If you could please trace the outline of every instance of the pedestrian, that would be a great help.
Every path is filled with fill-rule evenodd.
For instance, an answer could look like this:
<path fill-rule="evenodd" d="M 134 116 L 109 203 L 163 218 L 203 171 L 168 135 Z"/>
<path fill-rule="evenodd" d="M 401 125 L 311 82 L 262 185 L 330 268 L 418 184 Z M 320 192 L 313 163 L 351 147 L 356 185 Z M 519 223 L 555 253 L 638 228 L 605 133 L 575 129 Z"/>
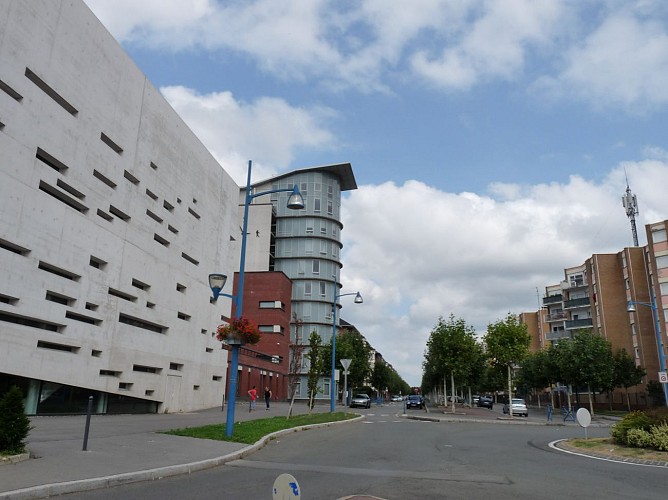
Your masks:
<path fill-rule="evenodd" d="M 250 398 L 249 413 L 253 410 L 255 409 L 255 404 L 257 397 L 257 393 L 256 386 L 253 386 L 251 390 L 247 391 Z"/>
<path fill-rule="evenodd" d="M 272 392 L 267 385 L 266 387 L 265 385 L 265 390 L 264 394 L 266 405 L 266 410 L 269 410 L 270 408 L 270 401 L 272 396 Z"/>

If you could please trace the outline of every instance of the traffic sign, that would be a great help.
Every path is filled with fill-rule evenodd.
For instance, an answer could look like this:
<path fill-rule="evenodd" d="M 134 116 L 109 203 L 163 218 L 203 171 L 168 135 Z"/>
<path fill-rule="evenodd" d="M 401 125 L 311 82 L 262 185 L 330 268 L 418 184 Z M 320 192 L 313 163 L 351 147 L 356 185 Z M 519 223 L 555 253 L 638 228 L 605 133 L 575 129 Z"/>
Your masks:
<path fill-rule="evenodd" d="M 664 372 L 658 372 L 659 378 L 659 382 L 662 383 L 668 383 L 668 372 Z"/>

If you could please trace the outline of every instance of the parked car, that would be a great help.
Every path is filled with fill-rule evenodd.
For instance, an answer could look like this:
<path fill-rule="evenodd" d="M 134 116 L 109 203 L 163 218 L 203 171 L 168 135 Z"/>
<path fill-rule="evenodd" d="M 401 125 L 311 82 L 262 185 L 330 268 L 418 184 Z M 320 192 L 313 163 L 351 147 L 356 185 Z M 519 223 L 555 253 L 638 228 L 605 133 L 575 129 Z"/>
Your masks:
<path fill-rule="evenodd" d="M 357 394 L 352 397 L 350 404 L 350 408 L 356 407 L 371 408 L 371 400 L 367 394 Z"/>
<path fill-rule="evenodd" d="M 406 399 L 406 407 L 407 409 L 412 408 L 424 409 L 424 400 L 422 396 L 420 395 L 409 395 Z"/>
<path fill-rule="evenodd" d="M 513 415 L 523 416 L 528 417 L 528 410 L 525 401 L 522 399 L 517 399 L 513 398 L 511 401 Z M 503 414 L 509 414 L 509 406 L 507 402 L 503 408 Z"/>
<path fill-rule="evenodd" d="M 391 401 L 394 402 L 401 402 L 403 401 L 403 397 L 400 395 L 394 395 L 391 397 Z"/>
<path fill-rule="evenodd" d="M 462 404 L 466 401 L 465 400 L 463 397 L 459 396 L 455 396 L 455 403 Z M 449 402 L 447 403 L 452 403 L 452 396 L 448 396 L 447 401 Z"/>
<path fill-rule="evenodd" d="M 480 396 L 477 403 L 477 406 L 480 407 L 491 409 L 493 409 L 493 400 L 491 397 L 485 396 Z"/>

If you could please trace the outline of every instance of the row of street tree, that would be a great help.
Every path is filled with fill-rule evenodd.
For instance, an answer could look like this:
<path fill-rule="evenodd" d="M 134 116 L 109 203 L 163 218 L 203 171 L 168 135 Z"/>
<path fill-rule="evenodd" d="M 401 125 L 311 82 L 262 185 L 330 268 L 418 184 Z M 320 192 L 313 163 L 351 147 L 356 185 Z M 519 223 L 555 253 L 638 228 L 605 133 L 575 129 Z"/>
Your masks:
<path fill-rule="evenodd" d="M 386 391 L 391 394 L 406 394 L 410 393 L 410 387 L 401 377 L 392 366 L 381 360 L 371 364 L 370 358 L 372 350 L 365 338 L 355 329 L 342 331 L 336 338 L 336 368 L 342 371 L 340 359 L 351 359 L 347 377 L 348 385 L 352 391 L 366 393 L 372 396 L 380 396 Z M 318 333 L 314 331 L 310 334 L 308 346 L 303 355 L 305 359 L 304 367 L 307 371 L 307 381 L 309 401 L 312 408 L 318 395 L 323 390 L 318 381 L 323 377 L 327 378 L 331 374 L 332 346 L 331 341 L 327 344 L 322 344 L 322 339 Z"/>
<path fill-rule="evenodd" d="M 447 320 L 440 318 L 430 335 L 427 343 L 423 365 L 422 389 L 424 394 L 449 394 L 454 412 L 455 396 L 467 390 L 469 399 L 472 393 L 504 393 L 512 399 L 514 386 L 525 392 L 536 390 L 540 392 L 557 384 L 570 386 L 578 390 L 609 392 L 618 387 L 626 388 L 628 405 L 628 388 L 640 383 L 645 373 L 623 349 L 613 353 L 611 343 L 587 329 L 575 332 L 573 340 L 551 345 L 548 349 L 534 353 L 529 353 L 530 340 L 526 325 L 520 323 L 516 316 L 509 314 L 502 320 L 489 324 L 481 343 L 473 328 L 464 321 L 451 315 Z M 593 415 L 593 402 L 590 397 L 590 410 Z"/>

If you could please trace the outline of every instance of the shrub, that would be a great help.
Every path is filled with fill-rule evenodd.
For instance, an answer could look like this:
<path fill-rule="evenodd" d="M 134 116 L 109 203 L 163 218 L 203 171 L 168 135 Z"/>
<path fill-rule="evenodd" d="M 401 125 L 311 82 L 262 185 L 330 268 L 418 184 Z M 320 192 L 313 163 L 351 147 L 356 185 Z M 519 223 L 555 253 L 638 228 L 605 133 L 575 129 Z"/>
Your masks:
<path fill-rule="evenodd" d="M 612 427 L 611 432 L 611 436 L 615 442 L 626 445 L 628 444 L 627 437 L 627 433 L 632 429 L 640 429 L 645 431 L 649 431 L 653 421 L 643 412 L 637 410 L 626 415 L 622 420 Z"/>
<path fill-rule="evenodd" d="M 633 428 L 628 430 L 627 435 L 627 443 L 629 446 L 641 448 L 649 448 L 653 447 L 653 443 L 652 434 L 646 430 Z"/>
<path fill-rule="evenodd" d="M 656 449 L 660 451 L 668 451 L 668 424 L 662 424 L 664 425 L 656 426 L 652 427 L 651 432 L 651 446 Z"/>
<path fill-rule="evenodd" d="M 661 408 L 653 408 L 645 410 L 644 409 L 644 413 L 649 417 L 651 421 L 653 426 L 659 426 L 664 424 L 668 424 L 668 408 L 663 407 Z"/>
<path fill-rule="evenodd" d="M 0 452 L 10 454 L 22 453 L 25 449 L 25 441 L 31 428 L 29 419 L 25 414 L 22 398 L 22 392 L 17 386 L 13 386 L 0 400 Z"/>

